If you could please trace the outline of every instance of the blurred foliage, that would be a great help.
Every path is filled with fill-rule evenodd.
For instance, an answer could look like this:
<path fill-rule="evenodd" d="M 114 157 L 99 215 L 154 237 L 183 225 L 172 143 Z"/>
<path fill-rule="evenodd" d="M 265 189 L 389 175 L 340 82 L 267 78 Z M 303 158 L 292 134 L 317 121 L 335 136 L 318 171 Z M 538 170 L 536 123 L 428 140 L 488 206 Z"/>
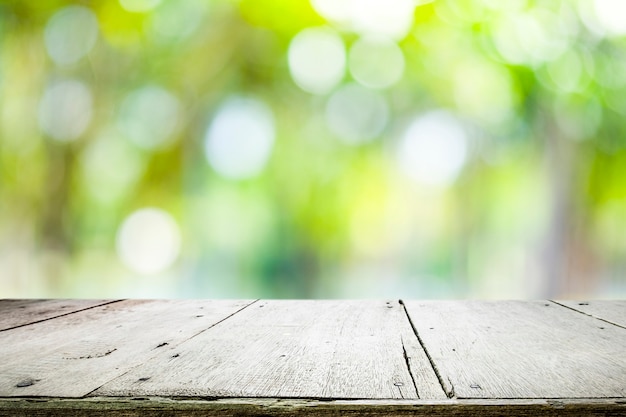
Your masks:
<path fill-rule="evenodd" d="M 505 297 L 625 297 L 626 281 L 626 7 L 618 0 L 511 0 L 365 1 L 139 0 L 29 1 L 3 0 L 0 9 L 0 297 Z"/>

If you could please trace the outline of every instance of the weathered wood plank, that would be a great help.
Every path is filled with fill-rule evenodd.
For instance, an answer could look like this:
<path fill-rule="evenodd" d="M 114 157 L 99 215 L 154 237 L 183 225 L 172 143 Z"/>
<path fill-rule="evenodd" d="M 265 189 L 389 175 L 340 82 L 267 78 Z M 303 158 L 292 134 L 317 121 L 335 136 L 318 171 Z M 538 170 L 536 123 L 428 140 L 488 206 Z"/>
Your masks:
<path fill-rule="evenodd" d="M 2 299 L 0 302 L 0 331 L 2 331 L 73 313 L 94 307 L 110 303 L 116 301 L 108 300 L 87 300 L 67 299 L 63 300 L 13 299 Z"/>
<path fill-rule="evenodd" d="M 554 302 L 562 305 L 619 326 L 626 328 L 626 300 L 616 300 L 572 301 L 567 301 L 557 300 Z"/>
<path fill-rule="evenodd" d="M 626 330 L 600 321 L 550 302 L 500 302 L 454 301 L 438 302 L 406 301 L 405 305 L 417 332 L 448 391 L 453 391 L 457 398 L 529 398 L 626 397 Z"/>
<path fill-rule="evenodd" d="M 107 382 L 156 355 L 163 347 L 173 347 L 207 329 L 249 305 L 251 301 L 203 301 L 199 300 L 175 301 L 133 301 L 129 300 L 107 305 L 0 333 L 0 396 L 31 396 L 82 397 Z"/>
<path fill-rule="evenodd" d="M 334 417 L 341 416 L 364 417 L 411 417 L 418 416 L 441 417 L 514 417 L 518 416 L 529 417 L 583 416 L 588 417 L 623 417 L 626 413 L 626 403 L 620 400 L 601 400 L 595 399 L 573 400 L 463 400 L 428 401 L 419 400 L 373 401 L 327 401 L 280 399 L 233 399 L 212 401 L 194 400 L 176 400 L 161 398 L 130 399 L 126 398 L 90 398 L 85 400 L 41 399 L 35 401 L 27 399 L 0 399 L 0 416 L 29 417 L 141 417 L 164 416 L 191 417 Z"/>
<path fill-rule="evenodd" d="M 413 377 L 408 369 L 402 337 L 414 337 L 402 308 L 397 302 L 371 301 L 307 301 L 275 300 L 259 302 L 239 314 L 181 345 L 164 349 L 151 360 L 103 386 L 92 394 L 98 396 L 152 396 L 249 397 L 353 398 L 418 398 L 418 392 L 424 392 L 434 396 L 438 387 L 438 382 L 423 353 L 409 345 L 406 357 L 411 356 Z"/>

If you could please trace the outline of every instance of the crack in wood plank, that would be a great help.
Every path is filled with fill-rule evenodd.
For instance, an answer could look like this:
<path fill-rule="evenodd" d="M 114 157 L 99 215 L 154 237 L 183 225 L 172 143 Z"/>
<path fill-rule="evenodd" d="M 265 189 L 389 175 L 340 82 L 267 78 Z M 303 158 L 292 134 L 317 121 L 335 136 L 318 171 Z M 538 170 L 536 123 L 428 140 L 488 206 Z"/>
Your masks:
<path fill-rule="evenodd" d="M 415 335 L 429 362 L 432 369 L 435 374 L 440 385 L 442 389 L 445 393 L 448 398 L 454 398 L 454 388 L 450 381 L 450 389 L 447 388 L 438 369 L 417 330 L 407 310 L 403 300 L 399 300 L 399 304 L 401 305 L 413 331 L 414 335 Z"/>
<path fill-rule="evenodd" d="M 448 382 L 450 386 L 450 390 L 448 396 L 449 398 L 453 398 L 456 396 L 454 386 L 451 379 L 449 378 L 451 377 L 447 377 Z"/>
<path fill-rule="evenodd" d="M 42 319 L 36 320 L 21 324 L 5 328 L 0 328 L 0 332 L 3 332 L 31 325 L 48 321 L 88 310 L 99 307 L 124 301 L 122 298 L 118 300 L 112 300 L 93 305 L 75 310 L 69 311 L 65 313 L 55 315 L 51 317 L 47 317 Z"/>
<path fill-rule="evenodd" d="M 583 311 L 567 305 L 557 302 L 559 301 L 551 300 L 547 300 L 555 304 L 560 306 L 571 310 L 576 312 L 593 318 L 604 322 L 621 328 L 626 329 L 626 327 L 617 323 L 608 320 L 589 313 Z"/>
<path fill-rule="evenodd" d="M 401 341 L 403 353 L 403 357 L 404 357 L 408 372 L 411 378 L 412 383 L 414 387 L 418 398 L 420 398 L 420 394 L 415 380 L 414 378 L 409 359 L 410 359 L 407 354 L 406 347 L 405 347 L 403 339 L 401 335 Z"/>

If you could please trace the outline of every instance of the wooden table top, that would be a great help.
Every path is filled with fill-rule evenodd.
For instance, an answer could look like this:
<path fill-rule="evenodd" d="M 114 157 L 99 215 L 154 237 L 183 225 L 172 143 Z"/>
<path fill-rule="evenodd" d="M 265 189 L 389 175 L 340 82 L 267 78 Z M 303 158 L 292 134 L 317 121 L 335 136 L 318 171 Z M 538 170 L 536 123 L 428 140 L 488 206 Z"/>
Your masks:
<path fill-rule="evenodd" d="M 260 416 L 308 414 L 319 415 L 604 415 L 626 416 L 626 301 L 493 301 L 193 300 L 0 300 L 0 415 L 36 416 L 41 415 L 179 415 Z"/>

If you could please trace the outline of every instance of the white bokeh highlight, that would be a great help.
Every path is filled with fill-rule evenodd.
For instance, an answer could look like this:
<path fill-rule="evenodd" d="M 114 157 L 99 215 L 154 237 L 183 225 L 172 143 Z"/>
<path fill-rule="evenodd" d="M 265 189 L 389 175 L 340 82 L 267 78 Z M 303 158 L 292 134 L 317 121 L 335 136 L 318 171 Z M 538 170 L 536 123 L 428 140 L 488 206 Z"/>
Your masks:
<path fill-rule="evenodd" d="M 74 64 L 91 51 L 97 41 L 98 35 L 98 22 L 96 17 L 91 10 L 82 6 L 75 5 L 64 7 L 53 15 L 47 22 L 44 32 L 44 41 L 47 53 L 58 65 L 67 65 Z"/>
<path fill-rule="evenodd" d="M 354 79 L 363 85 L 369 88 L 385 88 L 394 84 L 399 81 L 403 74 L 405 65 L 404 55 L 399 47 L 395 42 L 388 38 L 377 36 L 367 36 L 361 38 L 354 43 L 350 49 L 349 56 L 349 70 Z"/>
<path fill-rule="evenodd" d="M 120 5 L 126 10 L 130 12 L 134 12 L 141 13 L 150 11 L 158 6 L 161 2 L 161 0 L 119 0 Z"/>
<path fill-rule="evenodd" d="M 168 1 L 158 7 L 152 14 L 150 27 L 152 35 L 160 42 L 170 42 L 181 41 L 189 37 L 200 27 L 202 23 L 207 17 L 211 3 L 203 0 L 176 0 L 174 1 Z"/>
<path fill-rule="evenodd" d="M 537 8 L 523 12 L 503 14 L 494 24 L 493 38 L 496 49 L 503 59 L 511 64 L 538 65 L 556 58 L 568 49 L 571 43 L 571 36 L 562 16 L 544 9 Z"/>
<path fill-rule="evenodd" d="M 444 188 L 452 184 L 457 178 L 465 164 L 468 151 L 468 138 L 465 130 L 458 120 L 448 112 L 441 110 L 436 110 L 420 116 L 409 125 L 399 142 L 396 151 L 397 163 L 402 172 L 418 184 L 439 188 Z"/>
<path fill-rule="evenodd" d="M 137 210 L 125 219 L 117 233 L 116 248 L 118 255 L 123 264 L 136 273 L 146 275 L 157 274 L 172 266 L 180 254 L 181 244 L 181 237 L 179 227 L 171 215 L 161 209 L 149 207 Z"/>
<path fill-rule="evenodd" d="M 315 94 L 324 94 L 330 91 L 341 81 L 345 74 L 346 60 L 345 47 L 341 38 L 337 33 L 328 28 L 309 28 L 301 31 L 291 41 L 288 52 L 288 61 L 290 73 L 295 83 L 304 91 Z"/>
<path fill-rule="evenodd" d="M 121 106 L 118 118 L 118 126 L 121 132 L 133 143 L 141 148 L 149 150 L 163 148 L 170 144 L 177 126 L 181 111 L 181 106 L 178 99 L 164 88 L 157 86 L 147 86 L 130 93 L 124 100 Z"/>
<path fill-rule="evenodd" d="M 62 142 L 69 142 L 78 138 L 86 129 L 91 121 L 93 100 L 89 88 L 82 82 L 75 80 L 63 80 L 52 84 L 45 91 L 39 103 L 38 122 L 41 130 L 53 139 Z"/>
<path fill-rule="evenodd" d="M 386 100 L 379 93 L 367 89 L 356 84 L 350 84 L 339 89 L 331 95 L 327 103 L 325 112 L 326 120 L 329 130 L 343 142 L 352 145 L 368 142 L 380 135 L 387 123 L 389 115 L 389 110 Z"/>
<path fill-rule="evenodd" d="M 80 165 L 86 190 L 91 197 L 102 204 L 114 204 L 135 191 L 136 185 L 144 171 L 146 162 L 142 156 L 141 152 L 112 130 L 102 133 L 90 141 L 80 154 Z"/>
<path fill-rule="evenodd" d="M 271 155 L 275 138 L 274 118 L 270 108 L 258 99 L 239 97 L 230 97 L 218 109 L 205 135 L 205 154 L 209 163 L 217 173 L 226 178 L 239 180 L 255 177 L 264 169 Z"/>
<path fill-rule="evenodd" d="M 613 36 L 621 36 L 626 35 L 626 1 L 622 0 L 594 0 L 593 5 L 594 12 L 599 24 L 608 35 Z"/>
<path fill-rule="evenodd" d="M 363 35 L 377 35 L 390 37 L 396 40 L 401 40 L 407 35 L 413 25 L 413 15 L 416 4 L 415 0 L 311 0 L 312 7 L 328 21 L 347 29 Z"/>

